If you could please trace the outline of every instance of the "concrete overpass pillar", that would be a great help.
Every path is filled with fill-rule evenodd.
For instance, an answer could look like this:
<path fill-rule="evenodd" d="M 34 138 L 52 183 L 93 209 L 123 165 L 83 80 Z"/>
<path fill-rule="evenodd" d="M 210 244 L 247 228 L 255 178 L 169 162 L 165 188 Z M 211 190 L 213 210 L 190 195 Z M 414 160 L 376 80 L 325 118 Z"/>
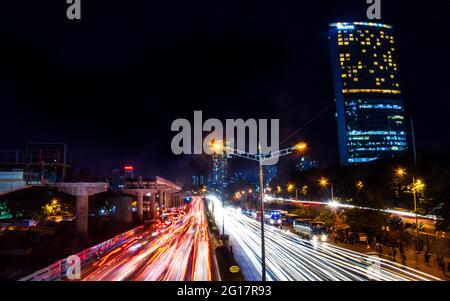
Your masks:
<path fill-rule="evenodd" d="M 164 204 L 165 206 L 164 197 L 164 192 L 165 191 L 161 190 L 159 192 L 159 202 L 160 214 L 162 214 L 162 210 Z"/>
<path fill-rule="evenodd" d="M 156 191 L 155 193 L 151 193 L 150 206 L 150 219 L 153 219 L 155 216 L 155 211 L 156 195 Z"/>
<path fill-rule="evenodd" d="M 143 200 L 144 196 L 143 192 L 138 191 L 137 194 L 137 218 L 139 222 L 142 222 L 143 220 Z"/>
<path fill-rule="evenodd" d="M 75 220 L 76 237 L 82 240 L 86 240 L 88 232 L 88 210 L 89 196 L 95 194 L 107 191 L 108 185 L 107 183 L 85 183 L 81 182 L 73 183 L 65 183 L 63 182 L 54 184 L 58 191 L 66 193 L 72 195 L 76 197 L 76 222 Z"/>
<path fill-rule="evenodd" d="M 86 240 L 88 231 L 88 200 L 89 196 L 87 195 L 77 195 L 76 198 L 76 233 L 77 237 L 83 239 L 81 240 Z"/>
<path fill-rule="evenodd" d="M 172 195 L 169 191 L 166 195 L 166 206 L 167 208 L 171 208 L 172 206 Z"/>

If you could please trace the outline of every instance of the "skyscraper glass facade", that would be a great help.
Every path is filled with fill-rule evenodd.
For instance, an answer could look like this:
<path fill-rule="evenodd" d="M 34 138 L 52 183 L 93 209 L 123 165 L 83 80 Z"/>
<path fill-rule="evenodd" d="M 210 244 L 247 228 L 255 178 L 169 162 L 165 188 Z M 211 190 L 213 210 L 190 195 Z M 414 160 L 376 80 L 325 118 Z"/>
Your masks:
<path fill-rule="evenodd" d="M 215 152 L 212 156 L 212 171 L 210 176 L 209 185 L 210 188 L 217 189 L 223 191 L 227 188 L 229 183 L 228 174 L 228 160 L 232 157 L 225 151 L 217 153 Z"/>
<path fill-rule="evenodd" d="M 365 163 L 383 157 L 391 157 L 407 150 L 407 138 L 403 102 L 399 78 L 398 64 L 396 55 L 397 51 L 392 26 L 378 23 L 362 22 L 342 23 L 330 24 L 329 35 L 337 114 L 338 132 L 340 159 L 341 164 Z"/>

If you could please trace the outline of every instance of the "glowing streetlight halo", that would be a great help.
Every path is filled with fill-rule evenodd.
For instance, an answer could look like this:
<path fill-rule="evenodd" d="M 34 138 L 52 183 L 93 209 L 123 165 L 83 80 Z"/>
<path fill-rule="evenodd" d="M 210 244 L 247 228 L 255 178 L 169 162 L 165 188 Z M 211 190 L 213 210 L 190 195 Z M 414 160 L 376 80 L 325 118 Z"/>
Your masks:
<path fill-rule="evenodd" d="M 400 168 L 397 168 L 395 172 L 397 176 L 402 177 L 406 175 L 406 169 L 402 167 L 398 167 Z"/>
<path fill-rule="evenodd" d="M 324 187 L 328 186 L 329 183 L 327 178 L 323 177 L 322 176 L 319 180 L 319 184 Z"/>
<path fill-rule="evenodd" d="M 304 142 L 300 142 L 298 143 L 295 145 L 294 145 L 293 149 L 296 150 L 303 150 L 307 148 L 307 144 Z"/>

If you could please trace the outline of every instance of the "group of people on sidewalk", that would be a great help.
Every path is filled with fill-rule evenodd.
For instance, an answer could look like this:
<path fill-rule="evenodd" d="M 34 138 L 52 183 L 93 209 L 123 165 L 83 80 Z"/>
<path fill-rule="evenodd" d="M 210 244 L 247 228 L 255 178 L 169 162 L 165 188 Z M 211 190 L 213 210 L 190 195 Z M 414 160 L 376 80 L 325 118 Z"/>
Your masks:
<path fill-rule="evenodd" d="M 366 250 L 373 250 L 382 256 L 386 256 L 393 261 L 397 261 L 397 255 L 399 252 L 399 258 L 402 264 L 405 268 L 407 265 L 407 241 L 398 238 L 394 240 L 385 239 L 383 240 L 379 240 L 375 237 L 368 237 L 361 233 L 357 233 L 353 232 L 349 229 L 342 229 L 330 227 L 327 231 L 329 235 L 333 238 L 335 244 L 341 243 L 345 243 L 353 245 L 358 242 L 366 244 Z M 450 262 L 447 263 L 444 255 L 438 253 L 436 256 L 436 262 L 439 268 L 443 273 L 446 278 L 449 271 L 450 273 Z M 432 255 L 427 247 L 423 255 L 423 260 L 427 267 L 431 267 L 431 259 Z M 417 252 L 414 250 L 408 250 L 410 251 Z M 408 257 L 412 255 L 409 253 Z"/>

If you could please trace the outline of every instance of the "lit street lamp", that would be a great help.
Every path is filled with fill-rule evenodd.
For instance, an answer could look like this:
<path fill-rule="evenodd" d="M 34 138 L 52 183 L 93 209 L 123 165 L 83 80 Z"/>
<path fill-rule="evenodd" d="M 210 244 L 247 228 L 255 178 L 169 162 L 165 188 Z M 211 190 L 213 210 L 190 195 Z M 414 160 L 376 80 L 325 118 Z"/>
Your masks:
<path fill-rule="evenodd" d="M 217 152 L 226 152 L 231 155 L 232 155 L 246 159 L 257 161 L 259 165 L 259 183 L 261 202 L 260 204 L 261 208 L 261 253 L 262 275 L 262 281 L 266 281 L 266 266 L 265 257 L 264 214 L 264 194 L 263 171 L 263 166 L 265 161 L 281 157 L 290 154 L 296 150 L 300 151 L 306 149 L 307 145 L 306 143 L 299 143 L 291 147 L 266 154 L 262 153 L 260 144 L 258 147 L 258 154 L 252 154 L 242 151 L 233 149 L 219 141 L 214 140 L 211 145 L 212 149 Z M 278 187 L 279 192 L 282 187 Z"/>
<path fill-rule="evenodd" d="M 325 188 L 329 185 L 330 185 L 331 191 L 331 202 L 334 203 L 334 188 L 333 183 L 330 184 L 326 178 L 322 177 L 319 181 L 319 185 L 320 185 Z"/>
<path fill-rule="evenodd" d="M 357 190 L 360 191 L 364 188 L 364 184 L 363 181 L 357 181 L 356 186 Z"/>
<path fill-rule="evenodd" d="M 296 187 L 292 184 L 288 184 L 287 189 L 289 191 L 291 191 L 295 189 L 295 199 L 298 200 L 298 188 Z"/>
<path fill-rule="evenodd" d="M 419 179 L 416 180 L 415 175 L 413 175 L 412 179 L 412 183 L 413 201 L 416 224 L 416 247 L 417 253 L 419 250 L 419 230 L 418 217 L 417 208 L 418 210 L 417 201 L 417 197 L 416 192 L 419 187 L 423 187 L 424 186 L 423 182 Z M 403 168 L 398 168 L 396 171 L 396 175 L 400 177 L 402 177 L 406 175 L 407 174 L 405 169 Z"/>

